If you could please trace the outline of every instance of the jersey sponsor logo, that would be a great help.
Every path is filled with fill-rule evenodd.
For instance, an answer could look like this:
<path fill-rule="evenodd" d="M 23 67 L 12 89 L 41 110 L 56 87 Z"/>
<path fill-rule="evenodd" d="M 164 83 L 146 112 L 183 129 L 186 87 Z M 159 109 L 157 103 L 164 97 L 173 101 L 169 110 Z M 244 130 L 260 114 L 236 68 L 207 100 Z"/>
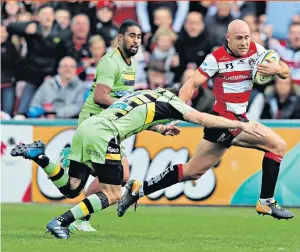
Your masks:
<path fill-rule="evenodd" d="M 125 86 L 133 86 L 135 83 L 135 74 L 125 73 L 123 74 L 122 75 L 122 76 L 120 80 L 122 81 Z"/>
<path fill-rule="evenodd" d="M 118 148 L 114 148 L 109 146 L 108 149 L 108 153 L 120 153 L 120 149 Z"/>
<path fill-rule="evenodd" d="M 239 75 L 235 76 L 225 76 L 224 75 L 223 80 L 233 80 L 231 81 L 235 80 L 250 79 L 251 77 L 251 75 Z"/>
<path fill-rule="evenodd" d="M 129 91 L 116 91 L 115 90 L 114 95 L 119 98 L 130 94 L 131 93 L 133 92 Z"/>
<path fill-rule="evenodd" d="M 114 108 L 123 109 L 123 110 L 127 108 L 128 106 L 129 105 L 125 103 L 121 103 L 117 102 L 118 103 L 115 103 L 108 107 L 110 108 Z"/>
<path fill-rule="evenodd" d="M 98 152 L 88 149 L 87 148 L 87 153 L 92 156 L 95 156 L 100 158 L 100 157 L 104 155 L 102 153 L 102 155 Z"/>

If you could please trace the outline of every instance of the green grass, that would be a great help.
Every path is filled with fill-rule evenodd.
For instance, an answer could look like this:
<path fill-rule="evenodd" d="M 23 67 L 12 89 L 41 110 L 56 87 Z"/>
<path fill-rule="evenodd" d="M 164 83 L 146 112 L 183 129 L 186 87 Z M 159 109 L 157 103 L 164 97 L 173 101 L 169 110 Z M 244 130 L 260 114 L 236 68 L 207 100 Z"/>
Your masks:
<path fill-rule="evenodd" d="M 150 207 L 140 206 L 135 214 L 132 208 L 122 219 L 116 216 L 115 207 L 108 209 L 93 216 L 92 223 L 99 232 L 91 233 L 81 233 L 77 232 L 68 240 L 59 240 L 45 233 L 45 226 L 49 220 L 68 209 L 68 206 L 46 205 L 12 205 L 2 204 L 2 222 L 1 227 L 2 252 L 94 252 L 115 252 L 119 251 L 142 252 L 151 251 L 155 252 L 180 251 L 220 251 L 224 252 L 267 251 L 300 251 L 300 218 L 300 209 L 292 209 L 297 217 L 288 221 L 283 220 L 279 221 L 267 216 L 263 217 L 257 215 L 254 208 L 234 208 L 192 207 L 188 208 L 180 207 Z"/>

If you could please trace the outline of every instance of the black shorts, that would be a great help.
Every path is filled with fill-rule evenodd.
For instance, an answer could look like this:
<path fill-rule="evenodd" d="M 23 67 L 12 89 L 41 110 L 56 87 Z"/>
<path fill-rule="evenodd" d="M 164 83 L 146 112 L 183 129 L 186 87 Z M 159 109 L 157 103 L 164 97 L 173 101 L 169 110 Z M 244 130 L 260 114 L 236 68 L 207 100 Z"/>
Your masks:
<path fill-rule="evenodd" d="M 121 161 L 120 164 L 106 164 L 92 163 L 94 169 L 100 183 L 106 184 L 117 185 L 121 185 L 123 180 L 123 167 Z"/>
<path fill-rule="evenodd" d="M 204 128 L 204 139 L 211 142 L 218 143 L 227 148 L 229 148 L 234 138 L 242 132 L 242 130 L 240 129 L 231 129 L 211 128 Z M 246 116 L 247 115 L 237 115 L 232 113 L 234 116 L 235 120 L 241 121 L 243 122 L 247 122 L 249 121 Z M 217 116 L 221 116 L 220 114 L 214 111 L 213 110 L 212 114 Z M 227 118 L 230 119 L 232 118 Z"/>

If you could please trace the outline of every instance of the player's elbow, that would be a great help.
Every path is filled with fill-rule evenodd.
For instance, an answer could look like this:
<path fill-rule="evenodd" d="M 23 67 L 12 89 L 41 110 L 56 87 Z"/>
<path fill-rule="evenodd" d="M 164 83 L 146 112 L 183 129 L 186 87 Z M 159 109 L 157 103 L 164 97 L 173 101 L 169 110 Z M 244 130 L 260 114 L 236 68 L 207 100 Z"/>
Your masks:
<path fill-rule="evenodd" d="M 95 91 L 93 99 L 95 103 L 101 105 L 99 104 L 103 105 L 106 105 L 107 95 L 108 94 L 102 93 L 96 93 Z"/>

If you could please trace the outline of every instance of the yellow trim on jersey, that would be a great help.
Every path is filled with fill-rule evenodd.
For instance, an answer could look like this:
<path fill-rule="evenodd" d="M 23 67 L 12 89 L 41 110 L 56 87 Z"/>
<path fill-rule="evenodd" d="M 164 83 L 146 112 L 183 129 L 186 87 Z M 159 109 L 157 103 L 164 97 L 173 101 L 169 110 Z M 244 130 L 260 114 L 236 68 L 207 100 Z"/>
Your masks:
<path fill-rule="evenodd" d="M 121 155 L 119 154 L 106 154 L 106 159 L 113 160 L 121 160 Z"/>
<path fill-rule="evenodd" d="M 87 207 L 84 202 L 82 202 L 78 204 L 80 205 L 79 206 L 85 215 L 85 216 L 89 215 L 89 211 Z"/>
<path fill-rule="evenodd" d="M 138 98 L 141 98 L 139 97 L 133 97 L 131 100 L 139 105 L 145 104 L 144 103 L 144 102 Z"/>
<path fill-rule="evenodd" d="M 145 103 L 150 103 L 151 102 L 147 97 L 143 95 L 138 95 L 140 96 L 136 96 Z"/>
<path fill-rule="evenodd" d="M 61 169 L 59 165 L 57 165 L 55 169 L 47 176 L 52 177 L 53 177 L 57 175 L 60 171 L 60 169 Z"/>
<path fill-rule="evenodd" d="M 153 121 L 155 114 L 155 103 L 153 102 L 149 103 L 147 105 L 147 114 L 145 122 L 145 124 L 151 123 Z"/>
<path fill-rule="evenodd" d="M 150 93 L 144 93 L 147 94 L 151 96 L 156 99 L 159 97 L 158 95 L 152 92 L 148 92 Z"/>
<path fill-rule="evenodd" d="M 128 81 L 133 80 L 135 80 L 135 75 L 133 74 L 123 74 L 123 78 Z"/>

